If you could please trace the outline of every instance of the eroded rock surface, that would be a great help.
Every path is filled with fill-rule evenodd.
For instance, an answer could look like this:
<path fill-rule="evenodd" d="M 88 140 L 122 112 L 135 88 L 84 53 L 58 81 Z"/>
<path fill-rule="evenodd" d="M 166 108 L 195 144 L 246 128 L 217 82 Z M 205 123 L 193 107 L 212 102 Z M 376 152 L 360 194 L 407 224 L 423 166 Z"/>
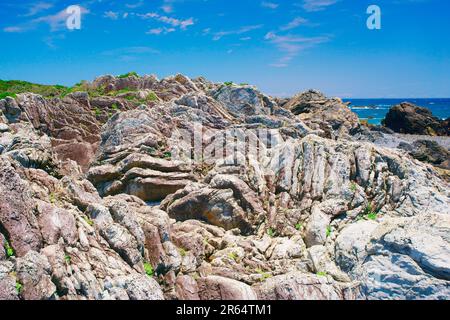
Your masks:
<path fill-rule="evenodd" d="M 27 92 L 0 102 L 0 299 L 92 299 L 142 300 L 179 299 L 183 300 L 240 299 L 448 299 L 450 295 L 450 192 L 448 183 L 431 166 L 420 162 L 403 151 L 356 138 L 357 133 L 365 133 L 357 118 L 339 98 L 330 99 L 317 91 L 309 91 L 288 99 L 271 98 L 249 85 L 215 84 L 202 78 L 192 79 L 179 75 L 160 80 L 153 76 L 104 77 L 82 86 L 89 92 L 73 92 L 62 98 L 47 99 Z"/>

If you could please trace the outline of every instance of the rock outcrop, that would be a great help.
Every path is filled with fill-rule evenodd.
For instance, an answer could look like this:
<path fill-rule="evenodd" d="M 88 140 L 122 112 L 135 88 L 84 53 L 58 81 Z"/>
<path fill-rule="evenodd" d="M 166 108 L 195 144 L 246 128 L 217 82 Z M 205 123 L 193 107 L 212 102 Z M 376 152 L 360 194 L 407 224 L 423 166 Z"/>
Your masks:
<path fill-rule="evenodd" d="M 391 108 L 383 121 L 383 124 L 396 132 L 411 134 L 449 136 L 450 134 L 450 129 L 448 119 L 447 121 L 443 121 L 433 116 L 430 110 L 405 102 Z"/>
<path fill-rule="evenodd" d="M 340 99 L 329 99 L 319 92 L 309 91 L 289 99 L 274 99 L 247 85 L 215 84 L 201 78 L 191 80 L 181 75 L 159 80 L 155 76 L 130 77 L 104 76 L 82 86 L 87 92 L 73 92 L 62 98 L 46 99 L 27 92 L 0 102 L 0 299 L 73 299 L 144 300 L 176 299 L 187 300 L 319 299 L 336 300 L 373 299 L 448 299 L 450 295 L 450 265 L 449 242 L 450 192 L 448 184 L 433 167 L 418 161 L 420 145 L 407 153 L 394 147 L 383 147 L 356 137 L 367 133 L 359 124 L 358 119 Z M 429 158 L 445 166 L 445 155 L 432 153 Z"/>

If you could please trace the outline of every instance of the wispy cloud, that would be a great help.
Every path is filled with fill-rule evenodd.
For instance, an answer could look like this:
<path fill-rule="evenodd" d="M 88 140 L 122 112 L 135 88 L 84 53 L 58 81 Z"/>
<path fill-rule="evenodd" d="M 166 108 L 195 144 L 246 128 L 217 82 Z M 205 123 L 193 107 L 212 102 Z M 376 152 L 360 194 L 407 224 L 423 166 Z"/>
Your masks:
<path fill-rule="evenodd" d="M 327 7 L 332 5 L 338 2 L 340 0 L 303 0 L 302 6 L 305 10 L 309 12 L 320 11 L 326 9 Z"/>
<path fill-rule="evenodd" d="M 261 1 L 261 6 L 266 8 L 273 9 L 277 9 L 279 6 L 279 4 L 277 3 L 265 1 L 263 1 L 262 3 Z"/>
<path fill-rule="evenodd" d="M 329 41 L 329 37 L 324 36 L 318 37 L 305 37 L 293 35 L 286 35 L 282 36 L 278 35 L 274 32 L 270 32 L 266 34 L 265 39 L 269 41 L 276 46 L 279 51 L 283 53 L 283 56 L 274 63 L 271 64 L 271 66 L 276 67 L 287 67 L 292 60 L 302 51 L 308 48 L 311 48 L 319 44 Z"/>
<path fill-rule="evenodd" d="M 113 20 L 118 20 L 119 16 L 119 13 L 111 11 L 106 11 L 108 12 L 105 12 L 103 16 L 106 18 Z"/>
<path fill-rule="evenodd" d="M 180 19 L 166 16 L 158 14 L 158 13 L 151 12 L 143 15 L 138 15 L 141 17 L 145 19 L 153 19 L 163 23 L 168 24 L 174 27 L 177 27 L 183 30 L 187 29 L 186 28 L 195 24 L 194 20 L 192 17 L 188 19 Z"/>
<path fill-rule="evenodd" d="M 52 8 L 54 5 L 53 3 L 49 2 L 38 2 L 30 5 L 27 13 L 22 16 L 26 17 L 30 17 L 47 10 Z"/>
<path fill-rule="evenodd" d="M 125 4 L 126 7 L 130 9 L 135 9 L 140 7 L 144 5 L 144 1 L 142 0 L 139 1 L 135 3 L 131 3 L 131 4 L 129 3 Z"/>
<path fill-rule="evenodd" d="M 145 33 L 152 35 L 158 35 L 170 33 L 174 32 L 177 30 L 174 28 L 161 27 L 159 28 L 155 28 L 151 29 Z"/>
<path fill-rule="evenodd" d="M 239 35 L 247 33 L 251 31 L 259 29 L 263 27 L 262 23 L 261 25 L 257 25 L 243 26 L 236 30 L 227 31 L 223 31 L 212 33 L 213 35 L 213 41 L 217 41 L 226 36 L 233 35 Z M 209 29 L 207 33 L 211 33 Z"/>
<path fill-rule="evenodd" d="M 134 61 L 149 55 L 153 55 L 161 53 L 159 51 L 153 48 L 144 46 L 136 46 L 134 47 L 126 47 L 113 49 L 102 52 L 101 54 L 105 56 L 110 56 L 116 58 L 117 60 L 125 62 Z"/>
<path fill-rule="evenodd" d="M 305 19 L 301 17 L 297 17 L 287 24 L 287 25 L 280 27 L 280 30 L 285 31 L 293 29 L 298 27 L 302 25 L 304 25 L 308 23 L 308 20 Z"/>

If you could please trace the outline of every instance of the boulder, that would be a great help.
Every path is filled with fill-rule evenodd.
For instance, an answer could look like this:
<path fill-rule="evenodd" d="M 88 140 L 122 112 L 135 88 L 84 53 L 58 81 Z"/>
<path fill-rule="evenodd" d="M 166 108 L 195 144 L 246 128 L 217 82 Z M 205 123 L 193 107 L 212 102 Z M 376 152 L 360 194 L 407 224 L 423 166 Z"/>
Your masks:
<path fill-rule="evenodd" d="M 205 278 L 201 278 L 197 280 L 200 299 L 205 300 L 256 300 L 257 296 L 256 295 L 251 287 L 241 282 L 235 280 L 217 276 L 210 276 Z"/>
<path fill-rule="evenodd" d="M 448 122 L 442 121 L 432 115 L 432 112 L 428 109 L 420 107 L 408 102 L 404 102 L 391 108 L 383 121 L 384 126 L 389 128 L 396 132 L 410 134 L 428 135 L 435 136 L 435 135 L 446 136 L 450 135 L 450 127 L 448 126 Z"/>

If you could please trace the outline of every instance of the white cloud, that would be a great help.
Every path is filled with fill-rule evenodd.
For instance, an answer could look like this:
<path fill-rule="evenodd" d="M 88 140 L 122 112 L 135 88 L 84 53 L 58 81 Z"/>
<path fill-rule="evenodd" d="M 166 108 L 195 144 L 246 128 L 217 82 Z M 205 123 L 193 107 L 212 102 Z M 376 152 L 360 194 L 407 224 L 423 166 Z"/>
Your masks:
<path fill-rule="evenodd" d="M 107 18 L 114 20 L 117 20 L 119 18 L 119 14 L 116 12 L 110 11 L 108 11 L 104 13 L 104 17 Z"/>
<path fill-rule="evenodd" d="M 153 13 L 148 13 L 144 15 L 138 15 L 141 17 L 145 19 L 153 19 L 170 25 L 174 27 L 179 27 L 179 28 L 184 30 L 189 26 L 195 25 L 193 17 L 183 20 L 166 16 L 160 15 L 156 13 L 152 12 Z"/>
<path fill-rule="evenodd" d="M 261 2 L 261 6 L 267 8 L 272 9 L 276 9 L 280 6 L 278 5 L 280 4 L 271 2 L 266 1 L 262 1 L 264 2 Z"/>
<path fill-rule="evenodd" d="M 12 26 L 8 27 L 6 27 L 2 30 L 5 32 L 10 33 L 18 33 L 26 31 L 27 30 L 23 27 L 19 26 Z"/>
<path fill-rule="evenodd" d="M 329 41 L 329 37 L 305 37 L 293 35 L 286 35 L 282 36 L 278 35 L 274 32 L 270 32 L 266 34 L 265 39 L 269 41 L 276 46 L 279 51 L 283 53 L 283 56 L 276 62 L 270 65 L 276 67 L 287 67 L 291 61 L 302 51 L 308 48 L 310 48 L 322 43 Z"/>
<path fill-rule="evenodd" d="M 281 28 L 279 29 L 284 31 L 293 29 L 305 24 L 309 21 L 301 17 L 298 17 L 294 19 L 286 25 L 281 27 Z"/>
<path fill-rule="evenodd" d="M 214 33 L 213 34 L 213 39 L 214 41 L 218 41 L 219 40 L 225 36 L 232 35 L 238 35 L 247 33 L 251 31 L 259 29 L 263 27 L 263 25 L 252 25 L 250 26 L 244 26 L 236 30 L 228 31 L 222 31 Z"/>
<path fill-rule="evenodd" d="M 22 16 L 26 17 L 30 17 L 35 15 L 41 12 L 49 9 L 53 7 L 54 6 L 53 3 L 47 2 L 39 2 L 32 4 L 29 8 L 29 9 L 27 13 Z"/>
<path fill-rule="evenodd" d="M 160 8 L 166 13 L 172 13 L 173 11 L 174 10 L 172 5 L 168 4 L 164 5 Z"/>
<path fill-rule="evenodd" d="M 176 31 L 176 29 L 174 28 L 161 27 L 159 28 L 155 28 L 151 29 L 145 33 L 152 35 L 157 35 L 171 33 Z"/>
<path fill-rule="evenodd" d="M 302 6 L 306 11 L 310 12 L 319 11 L 323 10 L 339 1 L 340 0 L 303 0 L 303 2 Z"/>

